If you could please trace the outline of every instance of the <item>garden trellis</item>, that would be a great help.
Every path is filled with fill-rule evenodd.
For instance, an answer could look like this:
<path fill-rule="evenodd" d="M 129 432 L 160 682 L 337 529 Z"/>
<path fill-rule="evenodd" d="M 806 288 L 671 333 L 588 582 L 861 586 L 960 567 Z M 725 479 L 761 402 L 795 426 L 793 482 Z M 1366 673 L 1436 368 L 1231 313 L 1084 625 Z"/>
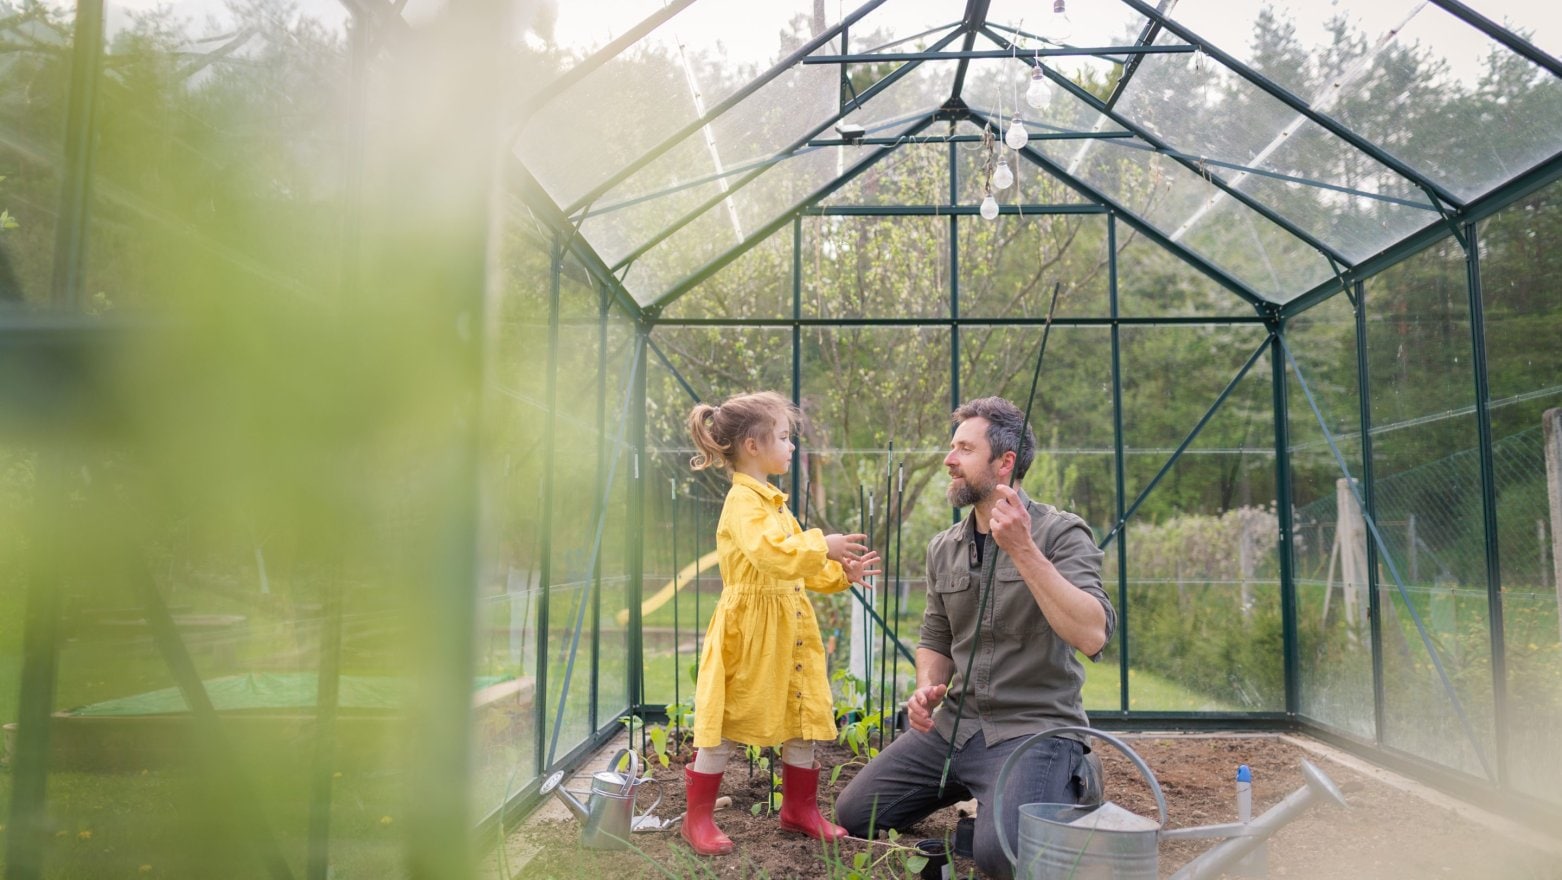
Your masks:
<path fill-rule="evenodd" d="M 1562 822 L 1562 619 L 1558 607 L 1559 461 L 1562 210 L 1562 22 L 1545 5 L 1496 0 L 1305 3 L 975 0 L 615 0 L 609 3 L 176 2 L 0 0 L 0 517 L 0 722 L 6 723 L 6 876 L 164 870 L 204 876 L 469 875 L 471 834 L 486 842 L 538 802 L 541 779 L 579 763 L 623 726 L 682 722 L 719 578 L 708 560 L 724 485 L 690 469 L 682 421 L 693 401 L 768 387 L 797 400 L 808 420 L 786 490 L 810 526 L 871 524 L 888 568 L 876 595 L 817 603 L 848 718 L 890 724 L 911 680 L 927 538 L 954 516 L 941 496 L 949 410 L 971 396 L 1024 397 L 1040 334 L 1052 333 L 1032 418 L 1041 445 L 1026 491 L 1085 517 L 1103 546 L 1120 628 L 1087 681 L 1086 708 L 1099 726 L 1302 731 L 1471 799 L 1543 821 Z"/>

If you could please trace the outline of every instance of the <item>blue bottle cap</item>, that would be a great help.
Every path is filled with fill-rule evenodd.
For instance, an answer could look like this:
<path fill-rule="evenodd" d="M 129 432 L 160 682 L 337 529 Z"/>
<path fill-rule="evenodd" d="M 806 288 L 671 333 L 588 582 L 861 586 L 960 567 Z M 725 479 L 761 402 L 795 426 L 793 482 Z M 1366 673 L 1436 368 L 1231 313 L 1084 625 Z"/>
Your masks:
<path fill-rule="evenodd" d="M 1244 764 L 1238 766 L 1236 781 L 1241 782 L 1252 782 L 1252 776 L 1251 771 L 1248 765 Z"/>

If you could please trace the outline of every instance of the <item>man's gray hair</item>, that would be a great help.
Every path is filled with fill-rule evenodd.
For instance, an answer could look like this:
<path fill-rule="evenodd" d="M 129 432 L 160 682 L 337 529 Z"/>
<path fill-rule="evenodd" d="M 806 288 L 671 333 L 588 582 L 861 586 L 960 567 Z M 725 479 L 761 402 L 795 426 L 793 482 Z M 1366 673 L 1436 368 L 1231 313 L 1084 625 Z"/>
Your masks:
<path fill-rule="evenodd" d="M 1034 432 L 1026 422 L 1024 413 L 1008 400 L 995 396 L 968 401 L 955 410 L 952 416 L 952 424 L 956 426 L 971 418 L 984 418 L 988 423 L 986 435 L 994 461 L 1007 452 L 1015 452 L 1014 479 L 1016 483 L 1023 479 L 1034 458 L 1036 443 Z"/>

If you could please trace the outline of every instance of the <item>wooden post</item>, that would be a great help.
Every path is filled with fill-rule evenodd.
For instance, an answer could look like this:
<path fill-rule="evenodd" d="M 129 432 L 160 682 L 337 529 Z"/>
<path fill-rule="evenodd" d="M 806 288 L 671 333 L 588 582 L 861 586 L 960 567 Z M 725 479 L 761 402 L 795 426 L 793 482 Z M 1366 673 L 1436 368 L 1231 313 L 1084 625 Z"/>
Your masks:
<path fill-rule="evenodd" d="M 1339 544 L 1342 592 L 1346 617 L 1353 626 L 1365 631 L 1367 624 L 1368 600 L 1367 592 L 1369 579 L 1366 568 L 1365 545 L 1366 532 L 1364 520 L 1348 478 L 1336 479 L 1337 489 L 1337 540 Z"/>
<path fill-rule="evenodd" d="M 1559 628 L 1562 628 L 1562 554 L 1557 553 L 1558 547 L 1562 547 L 1562 408 L 1553 408 L 1545 411 L 1542 416 L 1551 529 L 1551 557 L 1554 568 L 1553 584 L 1558 594 L 1558 608 Z"/>
<path fill-rule="evenodd" d="M 1412 511 L 1408 514 L 1407 529 L 1407 543 L 1406 548 L 1409 564 L 1409 578 L 1411 583 L 1419 583 L 1418 559 L 1416 517 Z"/>

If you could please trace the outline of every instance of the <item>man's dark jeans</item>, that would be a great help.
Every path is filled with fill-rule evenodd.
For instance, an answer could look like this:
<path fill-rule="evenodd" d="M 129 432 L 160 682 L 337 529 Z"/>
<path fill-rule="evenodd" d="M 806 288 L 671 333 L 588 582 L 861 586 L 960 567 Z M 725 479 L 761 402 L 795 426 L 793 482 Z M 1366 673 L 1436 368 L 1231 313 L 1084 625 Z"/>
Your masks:
<path fill-rule="evenodd" d="M 1013 873 L 1000 845 L 991 807 L 1002 765 L 1009 755 L 1030 738 L 1022 736 L 988 747 L 980 732 L 955 752 L 942 798 L 937 790 L 949 745 L 937 732 L 908 731 L 899 735 L 852 780 L 837 800 L 835 820 L 856 837 L 870 837 L 879 830 L 907 828 L 937 809 L 975 797 L 979 805 L 973 844 L 975 859 L 983 874 L 1007 880 Z M 1017 846 L 1018 805 L 1028 803 L 1077 803 L 1083 790 L 1083 744 L 1073 740 L 1051 736 L 1031 748 L 1012 771 L 1004 793 L 1006 832 L 1011 846 Z"/>

